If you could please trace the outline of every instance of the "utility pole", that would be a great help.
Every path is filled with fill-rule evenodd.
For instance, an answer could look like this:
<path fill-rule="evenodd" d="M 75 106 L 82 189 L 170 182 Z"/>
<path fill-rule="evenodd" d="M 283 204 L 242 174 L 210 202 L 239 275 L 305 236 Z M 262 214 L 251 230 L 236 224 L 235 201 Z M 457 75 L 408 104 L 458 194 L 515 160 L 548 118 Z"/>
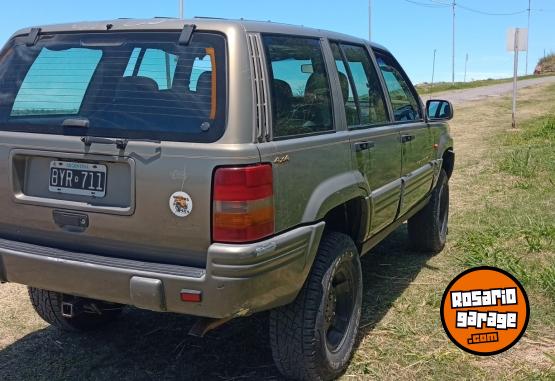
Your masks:
<path fill-rule="evenodd" d="M 179 0 L 179 18 L 182 19 L 184 18 L 184 0 Z"/>
<path fill-rule="evenodd" d="M 434 50 L 433 55 L 433 59 L 432 76 L 430 90 L 430 98 L 431 100 L 431 95 L 433 88 L 435 76 L 435 72 L 436 54 L 437 50 L 435 48 Z"/>
<path fill-rule="evenodd" d="M 528 13 L 528 28 L 526 56 L 526 75 L 528 75 L 528 66 L 529 58 L 528 60 L 529 55 L 530 43 L 529 45 L 530 28 L 531 8 L 531 0 L 529 0 Z"/>
<path fill-rule="evenodd" d="M 369 15 L 369 32 L 368 37 L 369 35 L 369 41 L 372 41 L 372 0 L 369 0 L 368 10 L 369 12 L 368 17 Z"/>
<path fill-rule="evenodd" d="M 467 74 L 467 67 L 469 58 L 469 54 L 467 53 L 466 52 L 465 64 L 464 81 L 466 84 Z"/>
<path fill-rule="evenodd" d="M 455 26 L 456 6 L 456 0 L 453 0 L 452 5 L 452 14 L 453 18 L 452 27 L 452 83 L 454 86 L 455 80 Z"/>
<path fill-rule="evenodd" d="M 518 65 L 519 45 L 519 39 L 520 29 L 516 28 L 514 33 L 514 68 L 513 89 L 512 112 L 512 127 L 516 129 L 516 110 L 517 104 L 516 102 L 517 92 Z"/>

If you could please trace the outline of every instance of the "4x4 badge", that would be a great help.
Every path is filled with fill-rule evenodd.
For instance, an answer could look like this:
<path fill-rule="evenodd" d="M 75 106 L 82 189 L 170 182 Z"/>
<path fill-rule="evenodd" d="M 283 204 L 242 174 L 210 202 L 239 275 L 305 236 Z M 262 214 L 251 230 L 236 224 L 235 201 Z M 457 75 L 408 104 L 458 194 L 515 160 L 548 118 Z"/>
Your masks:
<path fill-rule="evenodd" d="M 193 203 L 191 197 L 185 192 L 180 191 L 172 194 L 169 200 L 169 205 L 170 209 L 173 213 L 175 215 L 179 217 L 184 217 L 188 216 L 191 212 L 193 207 Z"/>
<path fill-rule="evenodd" d="M 274 164 L 284 164 L 290 161 L 289 155 L 283 155 L 285 156 L 277 157 L 274 160 Z"/>

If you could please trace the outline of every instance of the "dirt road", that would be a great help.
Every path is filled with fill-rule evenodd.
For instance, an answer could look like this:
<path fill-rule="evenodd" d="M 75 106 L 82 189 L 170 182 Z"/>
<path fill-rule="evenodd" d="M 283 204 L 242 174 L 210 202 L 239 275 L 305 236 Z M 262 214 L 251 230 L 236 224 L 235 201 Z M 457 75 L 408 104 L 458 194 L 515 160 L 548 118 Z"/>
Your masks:
<path fill-rule="evenodd" d="M 513 82 L 467 89 L 435 93 L 431 95 L 432 98 L 437 99 L 446 99 L 451 101 L 455 105 L 460 105 L 460 104 L 472 101 L 478 101 L 483 99 L 500 97 L 512 92 L 513 86 Z M 530 87 L 550 83 L 555 83 L 555 76 L 523 80 L 518 82 L 518 90 Z M 424 101 L 430 98 L 428 95 L 421 95 Z"/>

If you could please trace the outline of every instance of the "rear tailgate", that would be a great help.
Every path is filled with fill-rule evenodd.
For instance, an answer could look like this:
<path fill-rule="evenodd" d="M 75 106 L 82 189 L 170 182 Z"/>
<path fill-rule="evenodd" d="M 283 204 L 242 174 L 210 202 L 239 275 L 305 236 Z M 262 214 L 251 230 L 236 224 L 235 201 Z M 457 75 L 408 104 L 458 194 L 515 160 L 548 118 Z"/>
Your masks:
<path fill-rule="evenodd" d="M 0 225 L 0 236 L 17 240 L 73 250 L 163 263 L 202 266 L 206 263 L 206 251 L 211 242 L 211 187 L 214 168 L 226 164 L 251 164 L 260 160 L 255 144 L 241 146 L 217 143 L 226 130 L 226 43 L 223 35 L 196 31 L 189 44 L 179 44 L 180 32 L 127 32 L 46 34 L 31 42 L 24 36 L 13 39 L 0 54 Z"/>
<path fill-rule="evenodd" d="M 0 195 L 0 236 L 22 241 L 81 251 L 156 262 L 200 266 L 205 264 L 207 249 L 211 241 L 211 185 L 213 169 L 220 164 L 233 162 L 225 145 L 209 144 L 210 148 L 184 143 L 129 143 L 124 155 L 118 155 L 117 150 L 109 146 L 92 149 L 85 153 L 80 139 L 42 135 L 0 132 Z M 87 163 L 106 166 L 106 196 L 101 198 L 50 191 L 50 164 L 59 161 L 73 163 Z M 253 145 L 251 154 L 244 152 L 238 165 L 259 161 L 257 149 Z M 189 198 L 181 214 L 177 208 L 176 192 L 184 192 Z M 80 220 L 72 220 L 72 216 L 87 219 L 86 226 L 80 226 Z"/>

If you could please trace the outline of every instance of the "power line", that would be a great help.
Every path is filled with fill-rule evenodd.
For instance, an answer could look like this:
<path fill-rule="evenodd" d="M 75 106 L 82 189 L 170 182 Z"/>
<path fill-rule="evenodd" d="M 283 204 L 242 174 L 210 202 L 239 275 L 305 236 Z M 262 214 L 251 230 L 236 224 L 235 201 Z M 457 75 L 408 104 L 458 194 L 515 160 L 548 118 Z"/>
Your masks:
<path fill-rule="evenodd" d="M 459 8 L 463 9 L 467 11 L 476 13 L 489 16 L 511 16 L 520 14 L 524 13 L 528 11 L 528 9 L 524 9 L 519 11 L 503 13 L 499 13 L 483 11 L 458 4 L 457 4 Z"/>
<path fill-rule="evenodd" d="M 528 12 L 528 9 L 524 9 L 512 12 L 495 12 L 485 11 L 456 3 L 456 6 L 469 12 L 490 16 L 512 16 L 522 14 Z M 430 8 L 445 8 L 452 7 L 453 3 L 449 2 L 437 0 L 428 0 L 428 2 L 424 2 L 415 0 L 404 0 L 404 1 L 418 6 Z M 546 11 L 550 12 L 555 10 L 538 9 L 533 11 Z"/>
<path fill-rule="evenodd" d="M 446 4 L 441 5 L 439 4 L 424 3 L 419 1 L 411 0 L 403 0 L 406 2 L 423 7 L 432 8 L 444 8 L 450 6 Z"/>

